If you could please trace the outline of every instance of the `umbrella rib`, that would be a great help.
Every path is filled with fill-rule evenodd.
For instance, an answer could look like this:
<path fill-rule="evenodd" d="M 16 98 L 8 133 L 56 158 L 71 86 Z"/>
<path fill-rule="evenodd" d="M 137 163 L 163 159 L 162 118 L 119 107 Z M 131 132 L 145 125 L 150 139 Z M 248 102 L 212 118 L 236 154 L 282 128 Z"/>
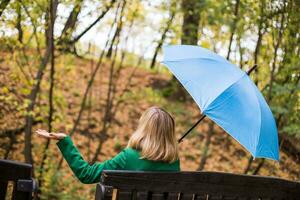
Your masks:
<path fill-rule="evenodd" d="M 191 128 L 187 131 L 186 132 L 179 140 L 178 138 L 178 143 L 181 143 L 184 138 L 200 123 L 206 116 L 207 115 L 202 115 L 202 116 Z M 247 71 L 247 75 L 251 75 L 249 74 L 257 68 L 257 64 L 254 65 L 254 66 Z"/>

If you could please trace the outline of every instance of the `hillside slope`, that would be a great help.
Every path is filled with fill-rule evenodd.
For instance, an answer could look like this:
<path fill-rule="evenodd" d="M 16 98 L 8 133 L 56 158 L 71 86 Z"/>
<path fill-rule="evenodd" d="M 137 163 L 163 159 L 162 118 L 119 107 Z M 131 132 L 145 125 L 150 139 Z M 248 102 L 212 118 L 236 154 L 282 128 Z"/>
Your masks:
<path fill-rule="evenodd" d="M 111 63 L 107 62 L 99 71 L 88 98 L 87 105 L 77 130 L 73 137 L 74 142 L 88 161 L 92 161 L 99 144 L 101 148 L 97 160 L 101 162 L 117 154 L 121 149 L 125 148 L 129 137 L 135 129 L 140 115 L 144 110 L 153 105 L 162 106 L 175 117 L 177 138 L 194 123 L 200 117 L 200 112 L 197 106 L 189 97 L 184 101 L 170 96 L 169 83 L 172 75 L 162 72 L 156 72 L 140 67 L 127 66 L 120 69 L 120 75 L 117 79 L 115 87 L 114 102 L 111 109 L 115 114 L 112 118 L 107 131 L 103 133 L 103 124 Z M 28 93 L 29 85 L 24 79 L 24 75 L 19 68 L 7 67 L 15 64 L 8 61 L 0 63 L 0 75 L 1 97 L 0 130 L 2 134 L 0 141 L 0 157 L 23 161 L 23 131 L 18 132 L 12 141 L 12 136 L 3 134 L 6 130 L 13 130 L 24 125 L 24 99 Z M 59 132 L 69 132 L 72 128 L 80 107 L 81 100 L 92 70 L 95 66 L 94 61 L 76 58 L 70 56 L 57 60 L 55 80 L 56 84 L 54 92 L 55 98 L 55 119 L 53 125 L 55 130 Z M 243 173 L 248 161 L 250 154 L 246 151 L 231 137 L 215 124 L 214 129 L 208 149 L 208 156 L 203 170 L 210 171 L 219 171 L 237 173 Z M 57 173 L 56 168 L 60 158 L 60 154 L 52 141 L 48 151 L 49 159 L 47 159 L 46 172 L 44 176 L 45 186 L 42 190 L 50 197 L 54 197 L 58 193 L 69 193 L 76 191 L 74 195 L 80 191 L 92 197 L 94 186 L 82 186 L 75 178 L 64 161 L 63 166 Z M 197 170 L 204 151 L 210 120 L 206 119 L 179 145 L 180 151 L 181 169 L 189 171 Z M 267 160 L 258 175 L 276 176 L 294 180 L 300 180 L 300 166 L 282 151 L 280 163 Z M 43 121 L 35 126 L 34 130 L 40 128 L 47 129 L 47 110 L 49 79 L 47 70 L 42 83 L 38 106 L 36 110 L 36 118 Z M 33 135 L 33 153 L 36 165 L 40 166 L 41 154 L 46 141 Z M 250 172 L 258 165 L 259 160 L 254 162 Z M 28 74 L 33 73 L 28 69 L 24 69 Z M 63 177 L 67 177 L 63 182 L 59 179 Z M 36 167 L 36 176 L 40 173 Z M 114 69 L 118 70 L 118 63 Z M 9 144 L 11 149 L 7 151 Z"/>

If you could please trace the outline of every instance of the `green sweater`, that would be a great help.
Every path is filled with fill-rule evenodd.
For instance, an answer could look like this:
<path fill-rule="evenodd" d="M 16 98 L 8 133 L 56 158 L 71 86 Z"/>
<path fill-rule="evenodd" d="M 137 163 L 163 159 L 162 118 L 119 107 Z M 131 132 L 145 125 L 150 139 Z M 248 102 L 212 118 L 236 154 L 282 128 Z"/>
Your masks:
<path fill-rule="evenodd" d="M 105 161 L 101 163 L 96 163 L 91 165 L 86 162 L 83 158 L 78 150 L 74 145 L 70 137 L 68 136 L 56 143 L 63 155 L 63 156 L 72 170 L 76 177 L 83 183 L 88 184 L 92 183 L 96 183 L 100 181 L 101 172 L 104 170 L 128 170 L 151 171 L 180 171 L 180 164 L 179 160 L 172 163 L 153 161 L 148 160 L 140 158 L 139 152 L 131 148 L 126 148 L 113 158 Z"/>

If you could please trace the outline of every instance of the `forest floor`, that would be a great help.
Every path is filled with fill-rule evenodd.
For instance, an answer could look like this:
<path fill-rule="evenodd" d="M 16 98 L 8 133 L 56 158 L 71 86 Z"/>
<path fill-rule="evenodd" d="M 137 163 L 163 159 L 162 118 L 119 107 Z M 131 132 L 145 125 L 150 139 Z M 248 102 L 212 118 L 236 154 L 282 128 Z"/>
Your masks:
<path fill-rule="evenodd" d="M 119 106 L 116 110 L 115 116 L 111 119 L 110 127 L 107 132 L 108 136 L 102 145 L 101 151 L 98 157 L 98 161 L 103 161 L 112 157 L 125 147 L 130 136 L 136 128 L 141 113 L 150 106 L 160 106 L 166 109 L 174 116 L 176 123 L 176 131 L 178 139 L 200 116 L 200 110 L 189 96 L 186 100 L 171 96 L 168 86 L 172 76 L 168 73 L 155 71 L 140 67 L 126 66 L 121 69 L 119 78 L 116 85 L 116 92 L 114 96 L 114 105 L 119 101 Z M 75 58 L 71 55 L 63 59 L 58 59 L 56 64 L 55 87 L 54 93 L 55 97 L 55 119 L 53 123 L 54 131 L 61 132 L 67 132 L 71 130 L 79 109 L 82 97 L 95 62 L 90 60 Z M 100 136 L 106 99 L 111 63 L 105 62 L 98 73 L 87 102 L 87 106 L 85 110 L 77 132 L 73 135 L 73 141 L 82 153 L 86 160 L 91 161 L 101 140 Z M 208 157 L 204 167 L 204 171 L 218 171 L 236 173 L 243 173 L 250 155 L 241 145 L 215 124 L 214 130 L 208 150 Z M 22 108 L 16 109 L 16 103 L 23 104 L 23 99 L 28 93 L 28 84 L 23 79 L 24 74 L 17 68 L 8 67 L 13 65 L 12 61 L 0 62 L 0 83 L 2 88 L 1 95 L 5 95 L 4 87 L 13 93 L 11 100 L 3 101 L 0 106 L 6 109 L 1 109 L 0 130 L 13 129 L 23 125 L 24 119 L 21 112 Z M 205 119 L 179 146 L 180 152 L 181 170 L 188 171 L 197 170 L 204 151 L 208 128 L 209 119 Z M 300 180 L 300 165 L 287 155 L 281 151 L 280 156 L 280 163 L 267 160 L 259 172 L 259 175 L 280 177 L 292 180 Z M 82 192 L 80 198 L 86 199 L 85 195 L 92 196 L 95 186 L 82 186 L 69 169 L 65 161 L 58 177 L 69 177 L 62 183 L 58 183 L 59 191 L 64 187 L 66 192 L 71 192 L 77 190 Z M 47 171 L 44 176 L 46 189 L 43 190 L 54 195 L 55 190 L 51 189 L 54 175 L 58 173 L 54 170 L 61 156 L 53 141 L 48 150 L 49 157 Z M 41 93 L 39 97 L 39 105 L 36 116 L 44 122 L 34 126 L 33 130 L 40 128 L 47 129 L 47 113 L 48 76 L 49 72 L 47 69 L 41 87 Z M 2 159 L 6 153 L 9 159 L 24 161 L 23 154 L 23 143 L 24 139 L 23 134 L 18 135 L 12 149 L 7 153 L 4 148 L 9 142 L 9 138 L 0 138 L 0 156 Z M 36 163 L 39 163 L 41 153 L 46 141 L 33 135 L 33 155 Z M 256 159 L 253 163 L 250 173 L 256 168 L 260 159 Z M 126 82 L 134 71 L 134 74 L 130 83 Z M 30 70 L 25 69 L 30 75 Z M 74 186 L 70 189 L 70 184 Z"/>

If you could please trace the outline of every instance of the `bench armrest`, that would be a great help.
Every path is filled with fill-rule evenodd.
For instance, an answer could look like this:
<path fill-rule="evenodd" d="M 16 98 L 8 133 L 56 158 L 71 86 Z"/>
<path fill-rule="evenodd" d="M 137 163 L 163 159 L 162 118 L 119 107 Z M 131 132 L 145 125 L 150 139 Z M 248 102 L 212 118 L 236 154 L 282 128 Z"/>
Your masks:
<path fill-rule="evenodd" d="M 17 182 L 17 189 L 18 191 L 27 192 L 37 192 L 38 188 L 38 186 L 36 182 L 32 177 L 30 181 L 30 179 L 19 179 Z"/>
<path fill-rule="evenodd" d="M 111 199 L 112 197 L 112 195 L 113 187 L 104 185 L 101 183 L 97 183 L 96 187 L 95 200 L 100 200 Z"/>

